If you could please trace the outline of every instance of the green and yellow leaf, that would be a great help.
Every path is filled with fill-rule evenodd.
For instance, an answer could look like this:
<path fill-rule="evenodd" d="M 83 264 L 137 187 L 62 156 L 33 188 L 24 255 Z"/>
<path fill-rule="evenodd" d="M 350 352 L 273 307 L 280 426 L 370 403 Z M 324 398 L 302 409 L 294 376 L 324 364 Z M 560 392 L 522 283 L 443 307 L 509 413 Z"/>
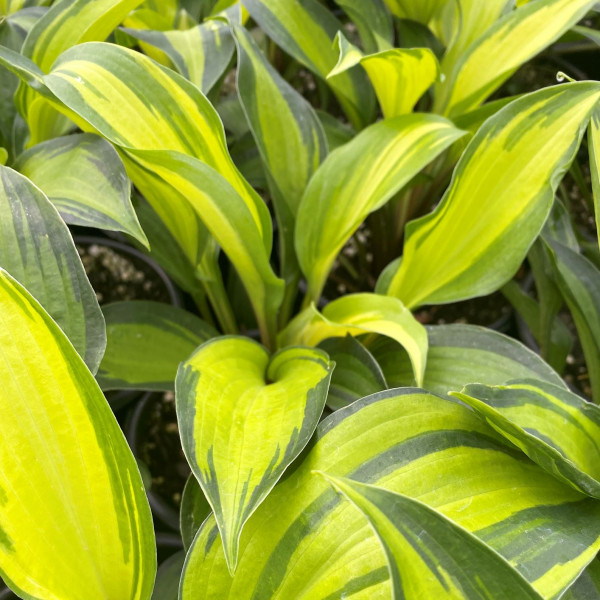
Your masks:
<path fill-rule="evenodd" d="M 496 430 L 519 448 L 545 470 L 581 492 L 600 499 L 600 409 L 567 390 L 545 383 L 532 380 L 513 382 L 504 386 L 468 385 L 460 392 L 452 392 L 453 395 L 472 407 L 477 412 Z"/>
<path fill-rule="evenodd" d="M 187 359 L 200 344 L 218 335 L 217 331 L 194 315 L 174 306 L 150 301 L 124 301 L 106 305 L 102 309 L 106 323 L 107 345 L 96 379 L 103 390 L 116 389 L 174 390 L 174 382 L 179 364 Z"/>
<path fill-rule="evenodd" d="M 511 75 L 515 70 L 557 39 L 572 26 L 579 21 L 594 4 L 594 0 L 537 0 L 508 13 L 472 43 L 452 61 L 445 63 L 444 77 L 436 90 L 435 111 L 451 117 L 455 117 L 477 107 Z"/>
<path fill-rule="evenodd" d="M 460 389 L 469 383 L 482 382 L 491 385 L 503 385 L 514 379 L 537 379 L 565 388 L 564 380 L 535 353 L 514 339 L 489 329 L 472 325 L 455 324 L 447 325 L 427 326 L 428 346 L 427 363 L 424 377 L 421 387 L 432 393 L 444 396 L 450 391 Z M 381 337 L 367 347 L 380 366 L 390 387 L 410 387 L 416 384 L 411 362 L 406 351 L 391 340 Z"/>
<path fill-rule="evenodd" d="M 376 294 L 361 293 L 347 295 L 337 299 L 326 305 L 321 313 L 312 305 L 295 317 L 279 335 L 279 344 L 281 348 L 290 345 L 304 345 L 315 346 L 329 337 L 343 337 L 347 335 L 357 336 L 367 333 L 375 333 L 391 338 L 405 348 L 410 358 L 415 378 L 420 386 L 422 382 L 425 370 L 428 346 L 426 329 L 414 317 L 411 312 L 396 299 Z"/>
<path fill-rule="evenodd" d="M 25 177 L 7 167 L 0 167 L 0 212 L 2 216 L 2 225 L 0 229 L 0 266 L 7 271 L 29 291 L 59 325 L 94 374 L 97 370 L 106 346 L 105 324 L 95 293 L 89 282 L 69 230 L 54 207 L 45 195 Z"/>
<path fill-rule="evenodd" d="M 179 370 L 176 379 L 176 397 L 178 420 L 184 452 L 213 510 L 221 533 L 228 566 L 233 574 L 237 564 L 239 538 L 245 523 L 273 488 L 285 470 L 307 444 L 316 427 L 324 407 L 332 368 L 326 354 L 320 350 L 300 347 L 287 348 L 270 357 L 266 349 L 248 337 L 221 337 L 203 344 Z"/>
<path fill-rule="evenodd" d="M 487 120 L 469 144 L 457 166 L 450 187 L 434 212 L 408 224 L 402 261 L 392 278 L 386 293 L 399 297 L 410 308 L 423 304 L 446 303 L 484 295 L 496 290 L 513 276 L 539 233 L 551 209 L 556 188 L 575 155 L 591 114 L 600 96 L 600 85 L 585 81 L 544 89 L 516 100 Z"/>
<path fill-rule="evenodd" d="M 330 153 L 309 183 L 299 207 L 296 225 L 296 249 L 300 265 L 308 280 L 310 297 L 317 302 L 324 284 L 339 251 L 368 215 L 382 206 L 428 164 L 463 134 L 448 121 L 435 115 L 413 114 L 383 120 L 367 128 L 347 144 Z"/>
<path fill-rule="evenodd" d="M 597 231 L 599 244 L 600 244 L 600 111 L 596 110 L 592 115 L 590 122 L 588 137 L 588 144 L 590 159 L 590 168 L 594 201 Z"/>
<path fill-rule="evenodd" d="M 156 556 L 152 519 L 139 471 L 115 418 L 93 377 L 62 331 L 31 295 L 4 271 L 0 269 L 0 436 L 3 442 L 0 448 L 0 573 L 5 582 L 21 597 L 44 600 L 79 600 L 86 598 L 113 600 L 148 600 L 152 592 L 156 567 Z"/>
<path fill-rule="evenodd" d="M 526 580 L 499 555 L 466 530 L 421 502 L 397 493 L 344 478 L 333 477 L 322 473 L 327 481 L 365 516 L 381 543 L 387 557 L 394 600 L 420 600 L 424 598 L 435 598 L 451 600 L 484 600 L 543 599 Z"/>
<path fill-rule="evenodd" d="M 284 50 L 324 80 L 337 63 L 338 53 L 333 44 L 335 36 L 343 27 L 340 21 L 325 7 L 316 0 L 299 0 L 292 2 L 288 0 L 243 0 L 243 4 L 253 18 L 269 36 Z M 375 99 L 365 74 L 357 68 L 327 80 L 329 84 L 354 127 L 360 130 L 371 121 L 374 115 Z"/>
<path fill-rule="evenodd" d="M 123 164 L 117 152 L 106 140 L 91 134 L 76 134 L 40 143 L 19 156 L 14 168 L 27 177 L 45 193 L 67 223 L 127 233 L 147 247 L 148 242 L 131 204 L 131 186 Z"/>
<path fill-rule="evenodd" d="M 364 0 L 335 0 L 335 3 L 343 9 L 352 20 L 356 26 L 359 32 L 364 50 L 369 54 L 393 48 L 394 36 L 394 31 L 392 18 L 385 5 L 384 0 L 372 0 L 368 2 L 364 2 Z"/>
<path fill-rule="evenodd" d="M 336 412 L 318 426 L 316 440 L 293 472 L 280 482 L 245 525 L 240 541 L 240 558 L 234 577 L 229 574 L 213 516 L 203 524 L 187 557 L 180 591 L 182 600 L 248 600 L 254 598 L 312 600 L 343 597 L 349 600 L 390 600 L 391 588 L 385 555 L 363 516 L 334 493 L 326 482 L 314 476 L 314 470 L 382 487 L 420 501 L 473 534 L 518 570 L 543 598 L 557 598 L 571 585 L 600 548 L 600 505 L 539 468 L 515 447 L 508 444 L 468 407 L 415 389 L 391 390 L 370 396 Z"/>

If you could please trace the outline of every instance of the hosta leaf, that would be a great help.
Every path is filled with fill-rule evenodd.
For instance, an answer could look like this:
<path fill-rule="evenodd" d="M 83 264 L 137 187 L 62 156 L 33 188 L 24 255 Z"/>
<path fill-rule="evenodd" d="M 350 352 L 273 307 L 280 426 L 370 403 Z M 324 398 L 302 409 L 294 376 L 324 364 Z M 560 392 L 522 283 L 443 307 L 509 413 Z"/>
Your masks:
<path fill-rule="evenodd" d="M 468 48 L 452 66 L 452 70 L 444 73 L 446 77 L 438 87 L 436 95 L 436 111 L 454 117 L 474 108 L 482 102 L 508 78 L 517 68 L 553 42 L 584 16 L 594 4 L 596 0 L 538 0 L 511 12 L 502 18 L 473 43 Z"/>
<path fill-rule="evenodd" d="M 0 476 L 0 575 L 22 597 L 44 600 L 79 600 L 83 598 L 100 598 L 108 600 L 148 600 L 152 591 L 156 562 L 152 518 L 138 469 L 117 422 L 91 374 L 60 329 L 33 297 L 4 271 L 0 270 L 0 383 L 0 458 L 2 465 Z"/>
<path fill-rule="evenodd" d="M 333 410 L 337 410 L 352 403 L 353 401 L 388 388 L 386 381 L 380 366 L 368 350 L 358 341 L 348 334 L 345 338 L 329 338 L 320 343 L 318 347 L 325 351 L 336 366 L 332 375 L 327 401 L 327 406 Z"/>
<path fill-rule="evenodd" d="M 416 2 L 413 0 L 384 0 L 389 8 L 396 17 L 408 19 L 422 23 L 426 25 L 445 4 L 449 0 L 421 0 Z"/>
<path fill-rule="evenodd" d="M 355 336 L 367 333 L 377 333 L 393 339 L 406 349 L 409 354 L 415 377 L 420 386 L 423 379 L 428 347 L 426 330 L 398 300 L 376 294 L 362 293 L 347 295 L 337 299 L 326 305 L 320 314 L 313 305 L 295 317 L 279 335 L 279 345 L 283 347 L 294 344 L 315 346 L 329 337 L 342 337 L 348 334 Z"/>
<path fill-rule="evenodd" d="M 0 229 L 0 266 L 7 271 L 29 291 L 60 326 L 92 372 L 96 372 L 104 351 L 106 342 L 104 320 L 95 294 L 90 284 L 68 229 L 57 211 L 43 193 L 26 178 L 8 167 L 0 167 L 0 213 L 2 217 Z"/>
<path fill-rule="evenodd" d="M 337 51 L 333 46 L 334 37 L 343 27 L 330 11 L 316 0 L 299 0 L 292 2 L 285 0 L 243 0 L 243 4 L 253 18 L 267 34 L 283 49 L 317 75 L 325 79 L 336 64 L 338 57 Z M 360 129 L 370 122 L 374 112 L 374 96 L 368 84 L 365 74 L 357 68 L 329 79 L 328 82 L 355 128 Z"/>
<path fill-rule="evenodd" d="M 442 396 L 453 390 L 460 389 L 469 383 L 482 382 L 492 385 L 501 385 L 517 378 L 524 379 L 528 378 L 542 380 L 558 386 L 566 387 L 559 375 L 554 371 L 535 353 L 514 339 L 489 329 L 472 325 L 455 324 L 430 326 L 426 327 L 429 345 L 425 374 L 422 387 L 431 392 Z M 394 343 L 384 338 L 379 338 L 369 349 L 381 367 L 390 387 L 400 387 L 415 385 L 414 375 L 409 358 L 405 350 Z"/>
<path fill-rule="evenodd" d="M 383 205 L 424 167 L 463 134 L 449 122 L 433 115 L 413 114 L 383 120 L 369 127 L 350 142 L 331 153 L 312 178 L 301 201 L 296 222 L 296 248 L 300 265 L 307 278 L 312 299 L 317 300 L 338 252 L 369 214 Z"/>
<path fill-rule="evenodd" d="M 577 580 L 567 591 L 561 598 L 561 600 L 600 600 L 600 560 L 597 558 L 590 563 Z"/>
<path fill-rule="evenodd" d="M 25 175 L 45 193 L 59 211 L 67 223 L 128 233 L 144 245 L 148 244 L 130 201 L 130 184 L 122 162 L 114 148 L 102 138 L 89 134 L 77 134 L 42 142 L 19 156 L 14 168 Z"/>
<path fill-rule="evenodd" d="M 171 556 L 161 564 L 157 572 L 156 582 L 151 600 L 178 600 L 178 593 L 180 578 L 185 558 L 185 552 L 178 552 Z"/>
<path fill-rule="evenodd" d="M 332 367 L 326 354 L 319 350 L 299 347 L 285 349 L 270 357 L 264 348 L 252 340 L 241 337 L 225 337 L 208 342 L 200 347 L 192 357 L 179 368 L 176 381 L 176 398 L 178 418 L 183 447 L 192 469 L 213 509 L 221 534 L 229 568 L 234 572 L 238 559 L 239 536 L 245 523 L 271 490 L 286 468 L 298 455 L 309 440 L 318 422 L 325 403 Z"/>
<path fill-rule="evenodd" d="M 559 287 L 574 319 L 584 353 L 591 383 L 594 401 L 600 402 L 600 270 L 589 260 L 575 251 L 553 240 L 547 239 Z"/>
<path fill-rule="evenodd" d="M 240 174 L 228 154 L 222 124 L 214 108 L 195 86 L 177 74 L 160 66 L 141 54 L 109 44 L 90 43 L 77 46 L 63 54 L 45 80 L 57 97 L 113 143 L 121 147 L 130 157 L 126 165 L 135 169 L 130 173 L 132 179 L 161 215 L 170 213 L 168 224 L 178 240 L 180 227 L 194 224 L 193 211 L 190 219 L 190 204 L 230 258 L 242 277 L 266 340 L 274 337 L 276 313 L 281 297 L 282 282 L 276 278 L 268 262 L 272 241 L 272 224 L 268 208 Z M 176 191 L 175 206 L 167 206 L 153 190 L 157 176 Z M 193 255 L 202 244 L 205 233 L 197 228 L 188 244 L 188 255 Z M 124 108 L 116 113 L 112 108 L 115 104 Z"/>
<path fill-rule="evenodd" d="M 271 178 L 275 183 L 281 201 L 287 205 L 287 211 L 295 217 L 300 199 L 309 180 L 327 153 L 327 143 L 323 129 L 314 110 L 309 103 L 280 76 L 263 55 L 247 30 L 236 26 L 234 30 L 238 48 L 238 91 L 240 100 L 258 148 Z"/>
<path fill-rule="evenodd" d="M 122 389 L 173 390 L 176 372 L 180 363 L 188 358 L 200 344 L 218 335 L 214 329 L 194 315 L 174 306 L 151 301 L 124 301 L 103 306 L 103 312 L 106 323 L 107 343 L 106 350 L 97 375 L 97 380 L 102 389 Z"/>
<path fill-rule="evenodd" d="M 23 55 L 33 61 L 46 74 L 62 52 L 80 43 L 96 40 L 104 40 L 130 11 L 140 4 L 143 0 L 62 0 L 51 7 L 48 11 L 34 26 L 27 37 L 22 49 Z M 70 127 L 70 123 L 42 98 L 31 89 L 22 84 L 17 92 L 16 100 L 21 114 L 29 124 L 32 145 L 66 132 Z"/>
<path fill-rule="evenodd" d="M 283 292 L 283 282 L 275 276 L 248 206 L 230 183 L 216 171 L 198 160 L 181 153 L 165 151 L 137 151 L 129 150 L 131 154 L 153 165 L 156 173 L 184 195 L 197 212 L 204 220 L 210 232 L 225 251 L 236 268 L 245 287 L 255 312 L 264 339 L 273 344 L 275 332 L 275 320 Z"/>
<path fill-rule="evenodd" d="M 230 31 L 226 24 L 215 20 L 209 20 L 190 29 L 182 30 L 159 31 L 125 28 L 124 31 L 129 35 L 164 52 L 171 61 L 181 75 L 199 87 L 204 93 L 208 93 L 222 75 L 231 60 L 235 47 Z"/>
<path fill-rule="evenodd" d="M 533 380 L 527 380 L 495 387 L 478 384 L 468 385 L 460 392 L 451 393 L 469 405 L 502 435 L 516 445 L 535 462 L 547 471 L 580 491 L 596 498 L 600 498 L 600 409 L 565 389 Z"/>
<path fill-rule="evenodd" d="M 392 597 L 396 600 L 419 600 L 423 598 L 431 598 L 459 600 L 511 600 L 515 598 L 542 599 L 524 578 L 501 557 L 469 532 L 422 503 L 406 496 L 377 487 L 356 482 L 350 479 L 333 477 L 323 474 L 326 480 L 365 516 L 379 539 L 387 557 L 392 587 Z"/>
<path fill-rule="evenodd" d="M 384 0 L 371 0 L 369 3 L 362 0 L 335 0 L 335 3 L 345 11 L 352 20 L 358 29 L 365 52 L 370 53 L 391 49 L 393 45 L 394 37 L 394 32 L 393 23 L 390 14 L 386 8 Z"/>
<path fill-rule="evenodd" d="M 339 33 L 340 51 L 340 60 L 329 76 L 334 76 L 360 63 L 366 71 L 376 92 L 384 117 L 389 118 L 412 112 L 415 105 L 421 97 L 431 86 L 439 76 L 439 63 L 433 52 L 427 48 L 395 48 L 364 56 L 358 49 L 347 42 L 343 36 Z"/>
<path fill-rule="evenodd" d="M 387 293 L 400 297 L 409 308 L 428 303 L 446 303 L 487 294 L 497 289 L 514 275 L 531 245 L 539 233 L 551 209 L 555 191 L 565 171 L 573 159 L 590 115 L 600 96 L 600 85 L 584 82 L 544 89 L 516 100 L 487 120 L 469 144 L 455 170 L 453 180 L 446 194 L 434 212 L 408 224 L 402 262 L 391 282 Z"/>
<path fill-rule="evenodd" d="M 180 528 L 184 549 L 187 551 L 191 545 L 198 530 L 204 521 L 211 514 L 212 509 L 205 496 L 195 476 L 192 473 L 189 477 L 185 485 L 181 499 L 180 516 Z"/>
<path fill-rule="evenodd" d="M 327 483 L 314 475 L 314 470 L 379 486 L 423 502 L 471 532 L 510 562 L 545 598 L 556 598 L 570 585 L 593 558 L 600 544 L 600 505 L 546 473 L 515 448 L 508 445 L 468 407 L 413 389 L 391 390 L 370 396 L 334 413 L 319 425 L 315 442 L 294 471 L 278 485 L 245 525 L 240 542 L 240 559 L 234 578 L 229 575 L 213 517 L 206 520 L 188 554 L 181 589 L 181 600 L 243 600 L 265 598 L 272 600 L 321 600 L 328 598 L 389 600 L 391 592 L 385 556 L 363 516 L 334 493 Z"/>
<path fill-rule="evenodd" d="M 596 223 L 599 245 L 600 243 L 600 111 L 596 110 L 592 115 L 590 122 L 588 137 L 588 144 L 590 159 L 590 167 L 596 219 Z"/>

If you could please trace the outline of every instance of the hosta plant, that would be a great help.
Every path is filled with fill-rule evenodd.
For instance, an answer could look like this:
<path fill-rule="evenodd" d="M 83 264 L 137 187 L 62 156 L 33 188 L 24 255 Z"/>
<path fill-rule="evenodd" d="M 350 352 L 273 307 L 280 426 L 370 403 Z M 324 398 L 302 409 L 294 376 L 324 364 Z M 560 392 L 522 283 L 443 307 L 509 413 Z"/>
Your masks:
<path fill-rule="evenodd" d="M 5 0 L 0 0 L 0 576 L 21 598 L 41 600 L 274 599 L 600 599 L 600 408 L 600 301 L 599 242 L 580 227 L 567 188 L 571 180 L 600 219 L 600 82 L 579 77 L 559 51 L 573 42 L 588 48 L 598 42 L 594 0 L 333 0 Z M 191 471 L 180 502 L 179 551 L 157 565 L 155 530 L 144 484 L 145 465 L 135 459 L 121 431 L 122 414 L 105 399 L 116 389 L 174 393 L 181 448 Z M 141 249 L 162 267 L 185 295 L 185 308 L 145 299 L 100 303 L 73 239 L 82 228 L 101 229 Z M 489 296 L 500 289 L 531 331 L 538 353 L 505 334 L 473 324 L 422 324 L 422 308 Z M 562 83 L 508 93 L 515 72 L 546 51 Z M 561 377 L 574 344 L 583 355 L 590 398 L 584 398 Z"/>

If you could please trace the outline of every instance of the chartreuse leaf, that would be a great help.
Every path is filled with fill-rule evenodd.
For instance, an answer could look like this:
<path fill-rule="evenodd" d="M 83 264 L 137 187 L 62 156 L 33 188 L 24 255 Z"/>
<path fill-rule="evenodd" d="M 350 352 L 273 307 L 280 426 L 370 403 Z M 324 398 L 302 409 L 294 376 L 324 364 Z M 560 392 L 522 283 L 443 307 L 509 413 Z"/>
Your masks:
<path fill-rule="evenodd" d="M 545 472 L 513 446 L 509 445 L 467 406 L 412 389 L 381 391 L 334 413 L 319 425 L 314 443 L 290 475 L 280 482 L 245 525 L 240 541 L 240 559 L 233 579 L 229 574 L 213 516 L 203 524 L 187 557 L 181 588 L 181 600 L 248 600 L 257 598 L 311 600 L 330 598 L 389 600 L 391 592 L 385 555 L 363 516 L 336 495 L 327 483 L 314 475 L 314 470 L 379 486 L 423 502 L 466 529 L 510 562 L 544 598 L 558 597 L 576 578 L 600 548 L 600 504 Z"/>
<path fill-rule="evenodd" d="M 14 167 L 33 182 L 47 195 L 67 223 L 127 233 L 146 246 L 148 241 L 140 225 L 130 200 L 130 183 L 123 164 L 116 150 L 105 140 L 92 134 L 76 134 L 47 141 L 37 145 L 19 156 Z"/>
<path fill-rule="evenodd" d="M 362 0 L 335 0 L 335 3 L 345 11 L 355 24 L 359 32 L 364 50 L 369 54 L 393 48 L 394 36 L 394 30 L 391 16 L 386 7 L 384 0 L 371 0 L 369 3 Z"/>
<path fill-rule="evenodd" d="M 348 334 L 355 336 L 367 333 L 376 333 L 389 337 L 403 346 L 409 354 L 415 377 L 419 386 L 423 379 L 428 347 L 426 330 L 414 317 L 411 312 L 396 299 L 380 295 L 367 293 L 345 295 L 326 305 L 321 313 L 312 305 L 295 317 L 279 335 L 279 347 L 297 344 L 315 346 L 327 338 L 344 336 Z"/>
<path fill-rule="evenodd" d="M 176 378 L 176 404 L 182 444 L 187 458 L 213 510 L 221 533 L 228 566 L 233 574 L 237 564 L 239 537 L 245 523 L 271 490 L 288 466 L 298 455 L 310 439 L 319 420 L 325 403 L 332 367 L 326 354 L 320 350 L 300 347 L 287 348 L 270 357 L 265 348 L 247 337 L 221 337 L 203 344 L 189 360 L 181 365 Z"/>
<path fill-rule="evenodd" d="M 338 53 L 332 44 L 336 35 L 343 27 L 340 21 L 326 8 L 316 0 L 300 0 L 292 2 L 285 0 L 243 0 L 243 4 L 253 18 L 267 34 L 283 49 L 324 80 L 337 63 Z M 368 84 L 366 75 L 357 68 L 329 79 L 328 82 L 355 129 L 361 129 L 371 121 L 375 110 L 374 96 Z"/>
<path fill-rule="evenodd" d="M 195 476 L 191 474 L 186 483 L 182 494 L 180 512 L 180 528 L 184 549 L 187 551 L 191 545 L 198 530 L 204 521 L 211 514 L 212 509 L 205 496 Z"/>
<path fill-rule="evenodd" d="M 176 372 L 180 363 L 188 358 L 200 344 L 218 335 L 217 331 L 194 315 L 174 306 L 150 301 L 124 301 L 106 305 L 102 308 L 106 323 L 107 343 L 106 350 L 98 371 L 97 380 L 102 389 L 122 389 L 173 390 Z"/>
<path fill-rule="evenodd" d="M 426 25 L 445 4 L 449 0 L 421 0 L 417 2 L 413 0 L 384 0 L 389 8 L 395 16 L 420 22 Z"/>
<path fill-rule="evenodd" d="M 547 244 L 550 249 L 555 273 L 560 290 L 569 308 L 574 320 L 585 357 L 590 379 L 594 401 L 600 404 L 600 271 L 592 262 L 582 255 L 568 247 L 554 240 L 546 239 Z"/>
<path fill-rule="evenodd" d="M 84 359 L 91 371 L 95 373 L 104 352 L 106 341 L 104 320 L 95 293 L 90 284 L 68 229 L 57 211 L 43 193 L 26 178 L 8 167 L 0 167 L 0 212 L 2 216 L 0 227 L 0 266 L 26 287 L 63 330 L 77 351 Z"/>
<path fill-rule="evenodd" d="M 600 409 L 567 390 L 535 380 L 523 380 L 501 386 L 490 386 L 478 384 L 467 385 L 461 392 L 450 393 L 469 405 L 478 413 L 496 430 L 519 448 L 545 470 L 581 492 L 596 498 L 600 498 Z"/>
<path fill-rule="evenodd" d="M 555 191 L 565 171 L 573 159 L 592 111 L 600 96 L 600 84 L 584 82 L 544 89 L 516 100 L 487 120 L 470 142 L 455 170 L 452 182 L 443 199 L 434 212 L 407 225 L 403 259 L 388 287 L 388 293 L 398 297 L 410 308 L 427 303 L 445 303 L 488 294 L 507 282 L 515 273 L 541 229 L 551 209 Z"/>
<path fill-rule="evenodd" d="M 587 567 L 576 581 L 561 598 L 561 600 L 596 600 L 600 599 L 600 561 L 597 557 Z"/>
<path fill-rule="evenodd" d="M 396 600 L 419 600 L 425 598 L 433 598 L 459 600 L 512 600 L 516 598 L 542 600 L 542 598 L 520 574 L 503 558 L 471 533 L 424 504 L 408 497 L 382 488 L 357 482 L 351 479 L 334 477 L 321 473 L 326 480 L 365 516 L 380 541 L 387 557 L 392 590 L 392 598 Z"/>
<path fill-rule="evenodd" d="M 0 576 L 20 597 L 44 600 L 79 600 L 83 598 L 114 600 L 148 600 L 152 591 L 156 566 L 156 557 L 152 519 L 139 471 L 118 425 L 93 377 L 62 331 L 31 295 L 4 271 L 0 271 L 0 436 L 3 442 L 0 448 Z"/>
<path fill-rule="evenodd" d="M 4 166 L 6 163 L 8 157 L 8 153 L 6 149 L 2 147 L 0 147 L 0 166 Z"/>
<path fill-rule="evenodd" d="M 380 366 L 369 351 L 360 342 L 350 335 L 344 337 L 327 338 L 317 346 L 325 351 L 336 366 L 332 376 L 326 405 L 333 410 L 337 410 L 361 398 L 388 388 L 386 381 Z"/>
<path fill-rule="evenodd" d="M 272 239 L 272 224 L 268 208 L 237 170 L 228 153 L 222 124 L 214 108 L 195 86 L 176 73 L 160 66 L 141 54 L 109 44 L 90 43 L 80 45 L 64 53 L 45 80 L 57 97 L 110 141 L 120 147 L 129 158 L 126 162 L 132 179 L 167 223 L 177 239 L 187 235 L 186 252 L 195 263 L 198 249 L 207 243 L 205 230 L 199 228 L 194 216 L 195 211 L 238 270 L 255 310 L 265 340 L 273 340 L 278 307 L 281 300 L 283 283 L 275 277 L 269 262 Z M 154 188 L 158 178 L 176 191 L 168 197 L 168 206 Z M 215 271 L 207 268 L 200 275 L 212 278 Z M 113 111 L 115 105 L 121 106 L 123 110 Z"/>
<path fill-rule="evenodd" d="M 241 104 L 266 168 L 276 188 L 279 203 L 284 202 L 288 211 L 294 218 L 303 193 L 309 180 L 327 153 L 327 142 L 323 128 L 314 110 L 309 103 L 284 80 L 265 58 L 247 30 L 235 26 L 234 31 L 238 49 L 238 91 Z"/>
<path fill-rule="evenodd" d="M 42 18 L 37 21 L 27 37 L 22 49 L 23 55 L 33 61 L 46 74 L 60 54 L 69 48 L 84 42 L 105 39 L 130 11 L 140 4 L 143 0 L 64 0 L 54 4 Z M 17 91 L 16 100 L 20 112 L 30 128 L 30 146 L 64 133 L 71 127 L 70 122 L 32 89 L 22 84 Z"/>
<path fill-rule="evenodd" d="M 595 110 L 591 117 L 588 135 L 588 144 L 590 159 L 590 167 L 592 184 L 598 237 L 599 245 L 600 243 L 600 110 Z"/>
<path fill-rule="evenodd" d="M 445 76 L 436 91 L 435 110 L 452 117 L 465 113 L 479 105 L 511 75 L 520 66 L 553 42 L 584 16 L 589 9 L 595 4 L 595 0 L 537 0 L 508 13 L 459 55 L 451 67 L 452 71 L 444 71 Z"/>
<path fill-rule="evenodd" d="M 123 29 L 127 34 L 160 50 L 167 56 L 180 74 L 200 88 L 204 93 L 208 93 L 224 72 L 232 58 L 235 47 L 230 31 L 225 23 L 215 20 L 209 20 L 190 29 L 182 30 L 157 31 L 127 28 Z"/>
<path fill-rule="evenodd" d="M 296 226 L 296 247 L 299 263 L 308 280 L 310 297 L 315 301 L 319 298 L 326 279 L 339 251 L 368 215 L 383 205 L 424 167 L 464 133 L 444 119 L 433 115 L 413 114 L 383 120 L 369 127 L 350 142 L 330 154 L 309 182 L 298 211 Z"/>
<path fill-rule="evenodd" d="M 438 78 L 440 70 L 437 58 L 429 48 L 395 48 L 364 56 L 359 49 L 348 42 L 341 32 L 337 35 L 340 48 L 340 56 L 337 66 L 330 72 L 329 77 L 334 76 L 358 64 L 362 65 L 368 74 L 375 91 L 384 116 L 388 118 L 412 112 L 416 103 Z"/>
<path fill-rule="evenodd" d="M 429 344 L 425 374 L 422 387 L 431 392 L 442 396 L 453 390 L 461 389 L 469 383 L 483 382 L 493 385 L 501 385 L 517 378 L 542 380 L 558 386 L 566 387 L 561 377 L 536 354 L 514 339 L 489 329 L 472 325 L 455 324 L 430 326 L 426 327 Z M 414 386 L 415 381 L 411 363 L 405 350 L 386 338 L 378 338 L 368 348 L 380 366 L 390 387 Z"/>

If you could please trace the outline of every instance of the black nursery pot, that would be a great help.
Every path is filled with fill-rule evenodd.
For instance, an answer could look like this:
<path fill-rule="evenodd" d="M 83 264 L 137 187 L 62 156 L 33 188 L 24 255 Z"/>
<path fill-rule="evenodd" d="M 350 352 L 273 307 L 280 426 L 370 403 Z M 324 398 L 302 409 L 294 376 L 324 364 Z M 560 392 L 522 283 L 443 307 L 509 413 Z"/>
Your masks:
<path fill-rule="evenodd" d="M 171 304 L 178 307 L 182 306 L 182 296 L 163 269 L 153 260 L 138 250 L 115 239 L 97 236 L 75 234 L 74 239 L 89 279 L 101 305 L 119 301 L 132 300 L 152 300 Z M 118 411 L 132 402 L 142 397 L 143 392 L 132 390 L 112 390 L 105 393 L 106 397 L 114 411 Z"/>
<path fill-rule="evenodd" d="M 153 482 L 147 493 L 150 505 L 154 516 L 170 529 L 179 533 L 179 511 L 182 492 L 190 470 L 182 450 L 178 431 L 173 397 L 172 393 L 159 393 L 154 392 L 145 394 L 143 398 L 133 406 L 128 416 L 125 430 L 127 439 L 135 457 L 148 467 Z"/>

